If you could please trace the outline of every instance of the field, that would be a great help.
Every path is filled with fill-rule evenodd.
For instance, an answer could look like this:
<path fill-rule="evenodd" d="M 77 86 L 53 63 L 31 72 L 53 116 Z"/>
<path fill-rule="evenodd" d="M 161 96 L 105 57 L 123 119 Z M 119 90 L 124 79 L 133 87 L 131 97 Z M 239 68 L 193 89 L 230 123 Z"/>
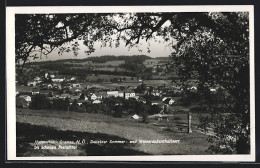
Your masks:
<path fill-rule="evenodd" d="M 207 135 L 202 134 L 197 128 L 198 119 L 196 115 L 193 116 L 193 133 L 187 133 L 186 129 L 182 130 L 178 130 L 173 124 L 168 124 L 164 122 L 159 122 L 154 119 L 150 119 L 148 124 L 137 120 L 133 120 L 130 115 L 122 118 L 116 118 L 100 114 L 83 113 L 59 111 L 19 109 L 17 110 L 17 156 L 56 156 L 60 155 L 65 156 L 77 156 L 100 155 L 165 155 L 169 154 L 174 155 L 178 154 L 182 155 L 193 154 L 211 154 L 205 150 L 208 148 Z M 86 143 L 77 144 L 76 149 L 65 150 L 63 149 L 44 149 L 39 150 L 35 149 L 35 140 L 42 141 L 54 141 L 48 145 L 58 146 L 60 141 L 71 141 L 84 140 Z M 170 122 L 182 123 L 186 123 L 187 114 L 181 113 L 173 116 Z M 175 143 L 141 143 L 141 140 L 171 140 Z M 90 141 L 114 141 L 125 142 L 123 143 L 103 143 L 95 144 Z M 133 141 L 136 143 L 129 143 Z"/>
<path fill-rule="evenodd" d="M 20 92 L 30 92 L 32 89 L 32 87 L 26 86 L 16 86 L 16 90 Z"/>
<path fill-rule="evenodd" d="M 144 84 L 147 84 L 154 87 L 163 86 L 165 83 L 165 86 L 167 86 L 171 85 L 171 80 L 146 80 L 145 79 Z"/>
<path fill-rule="evenodd" d="M 105 81 L 110 82 L 111 79 L 117 78 L 117 79 L 121 78 L 123 79 L 124 77 L 124 82 L 138 82 L 137 78 L 135 77 L 134 76 L 132 80 L 131 77 L 127 76 L 119 75 L 103 75 L 105 74 L 96 75 L 92 74 L 92 75 L 86 77 L 86 80 L 91 81 L 97 81 L 98 79 L 107 80 Z"/>
<path fill-rule="evenodd" d="M 72 62 L 65 62 L 65 64 L 76 65 L 87 66 L 91 65 L 92 66 L 116 66 L 116 67 L 120 65 L 120 64 L 124 64 L 126 62 L 124 61 L 108 61 L 104 63 L 97 63 L 90 61 L 86 61 L 84 62 L 74 62 L 76 63 Z"/>

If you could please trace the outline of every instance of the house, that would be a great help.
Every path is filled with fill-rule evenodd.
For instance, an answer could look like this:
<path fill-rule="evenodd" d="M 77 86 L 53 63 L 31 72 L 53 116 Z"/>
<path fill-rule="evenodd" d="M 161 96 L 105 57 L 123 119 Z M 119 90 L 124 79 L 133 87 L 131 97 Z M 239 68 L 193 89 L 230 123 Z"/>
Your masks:
<path fill-rule="evenodd" d="M 127 99 L 131 98 L 135 96 L 135 93 L 133 92 L 126 92 L 124 93 L 125 97 L 124 95 L 125 99 Z"/>
<path fill-rule="evenodd" d="M 129 97 L 131 98 L 135 96 L 135 92 L 131 91 L 133 92 L 126 92 L 129 93 Z"/>
<path fill-rule="evenodd" d="M 153 90 L 151 93 L 151 95 L 156 96 L 161 96 L 161 91 L 157 90 Z"/>
<path fill-rule="evenodd" d="M 210 88 L 210 92 L 216 92 L 218 90 L 215 88 Z"/>
<path fill-rule="evenodd" d="M 118 91 L 107 91 L 107 96 L 110 97 L 118 97 L 119 94 Z"/>
<path fill-rule="evenodd" d="M 171 97 L 165 97 L 162 99 L 162 103 L 163 102 L 167 99 Z"/>
<path fill-rule="evenodd" d="M 17 97 L 16 100 L 16 107 L 21 108 L 28 108 L 29 106 L 29 101 L 28 103 L 25 99 L 21 97 Z"/>
<path fill-rule="evenodd" d="M 82 83 L 74 83 L 73 82 L 72 87 L 77 87 L 78 88 L 82 87 Z"/>
<path fill-rule="evenodd" d="M 51 85 L 53 85 L 53 88 L 61 89 L 62 88 L 60 83 L 59 82 L 55 82 Z"/>
<path fill-rule="evenodd" d="M 33 88 L 31 92 L 32 95 L 35 95 L 40 93 L 39 89 L 37 88 Z"/>
<path fill-rule="evenodd" d="M 99 93 L 96 93 L 96 99 L 102 99 L 103 98 L 103 94 Z"/>
<path fill-rule="evenodd" d="M 64 80 L 64 78 L 55 78 L 51 79 L 53 82 L 63 82 Z"/>
<path fill-rule="evenodd" d="M 197 87 L 196 86 L 192 86 L 191 85 L 190 90 L 197 90 Z"/>
<path fill-rule="evenodd" d="M 138 120 L 140 117 L 136 114 L 132 116 L 133 119 Z"/>
<path fill-rule="evenodd" d="M 62 94 L 58 97 L 61 99 L 69 98 L 70 100 L 71 95 L 69 94 Z"/>
<path fill-rule="evenodd" d="M 37 76 L 34 78 L 34 81 L 40 81 L 41 78 Z"/>
<path fill-rule="evenodd" d="M 44 78 L 48 78 L 48 74 L 47 71 L 44 75 Z"/>
<path fill-rule="evenodd" d="M 54 87 L 53 86 L 52 84 L 48 84 L 47 87 L 48 88 L 50 89 Z"/>
<path fill-rule="evenodd" d="M 18 97 L 22 98 L 28 102 L 31 102 L 31 96 L 27 95 L 22 95 Z"/>
<path fill-rule="evenodd" d="M 32 87 L 36 86 L 37 82 L 33 80 L 29 80 L 27 83 L 27 86 L 31 86 Z"/>
<path fill-rule="evenodd" d="M 101 102 L 101 101 L 97 99 L 92 102 L 94 104 L 100 104 Z"/>
<path fill-rule="evenodd" d="M 161 101 L 155 100 L 157 101 L 153 101 L 152 100 L 151 105 L 161 105 L 162 104 Z"/>
<path fill-rule="evenodd" d="M 51 79 L 53 82 L 62 82 L 66 79 L 65 78 L 57 75 L 57 76 Z"/>
<path fill-rule="evenodd" d="M 163 101 L 165 104 L 171 105 L 175 102 L 172 98 L 168 98 Z"/>
<path fill-rule="evenodd" d="M 92 100 L 96 100 L 97 98 L 96 93 L 95 95 L 94 93 L 90 95 L 90 99 Z"/>
<path fill-rule="evenodd" d="M 55 75 L 53 74 L 51 74 L 49 75 L 51 79 L 55 78 Z"/>

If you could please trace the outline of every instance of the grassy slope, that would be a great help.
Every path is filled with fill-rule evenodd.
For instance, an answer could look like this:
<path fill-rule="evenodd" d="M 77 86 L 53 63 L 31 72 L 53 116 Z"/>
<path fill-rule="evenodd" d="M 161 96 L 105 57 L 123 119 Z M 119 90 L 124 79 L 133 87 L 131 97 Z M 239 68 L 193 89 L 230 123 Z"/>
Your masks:
<path fill-rule="evenodd" d="M 146 124 L 131 120 L 131 117 L 119 118 L 115 118 L 99 114 L 68 112 L 40 110 L 40 111 L 24 109 L 17 109 L 17 156 L 41 156 L 64 155 L 76 156 L 79 155 L 144 155 L 151 154 L 155 155 L 168 154 L 210 154 L 205 151 L 208 145 L 206 141 L 206 136 L 195 131 L 191 134 L 188 134 L 184 131 L 180 131 L 173 127 L 169 131 L 160 126 L 154 126 L 152 120 L 150 124 Z M 180 140 L 180 144 L 142 144 L 138 143 L 134 144 L 82 144 L 78 146 L 77 150 L 33 150 L 33 142 L 36 140 L 76 140 L 78 139 L 86 139 L 86 141 L 95 140 L 133 140 L 146 139 L 150 140 L 165 139 Z"/>

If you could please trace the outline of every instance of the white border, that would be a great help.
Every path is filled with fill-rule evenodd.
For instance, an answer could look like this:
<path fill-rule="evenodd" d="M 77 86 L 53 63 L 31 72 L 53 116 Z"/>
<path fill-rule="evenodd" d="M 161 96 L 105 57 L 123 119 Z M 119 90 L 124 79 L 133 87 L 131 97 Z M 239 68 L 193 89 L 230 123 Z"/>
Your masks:
<path fill-rule="evenodd" d="M 6 64 L 7 94 L 7 160 L 61 160 L 108 161 L 214 161 L 237 162 L 251 162 L 255 161 L 255 98 L 254 51 L 254 5 L 222 5 L 210 6 L 198 5 L 196 6 L 115 6 L 117 7 L 109 6 L 89 6 L 81 7 L 69 6 L 65 7 L 61 6 L 55 7 L 6 7 Z M 250 114 L 251 154 L 243 155 L 173 155 L 139 156 L 92 156 L 46 157 L 16 157 L 16 120 L 15 95 L 15 14 L 42 13 L 96 13 L 119 12 L 232 12 L 234 11 L 249 11 L 250 39 Z"/>

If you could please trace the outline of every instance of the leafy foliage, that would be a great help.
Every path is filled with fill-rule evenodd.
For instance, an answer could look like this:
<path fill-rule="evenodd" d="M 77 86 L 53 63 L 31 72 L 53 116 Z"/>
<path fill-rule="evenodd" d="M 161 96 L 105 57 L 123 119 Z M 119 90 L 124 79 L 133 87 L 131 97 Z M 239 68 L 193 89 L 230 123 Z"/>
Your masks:
<path fill-rule="evenodd" d="M 45 95 L 37 94 L 36 95 L 32 97 L 31 108 L 34 109 L 40 110 L 42 109 L 46 109 L 50 108 L 51 104 L 50 103 L 46 97 Z"/>

